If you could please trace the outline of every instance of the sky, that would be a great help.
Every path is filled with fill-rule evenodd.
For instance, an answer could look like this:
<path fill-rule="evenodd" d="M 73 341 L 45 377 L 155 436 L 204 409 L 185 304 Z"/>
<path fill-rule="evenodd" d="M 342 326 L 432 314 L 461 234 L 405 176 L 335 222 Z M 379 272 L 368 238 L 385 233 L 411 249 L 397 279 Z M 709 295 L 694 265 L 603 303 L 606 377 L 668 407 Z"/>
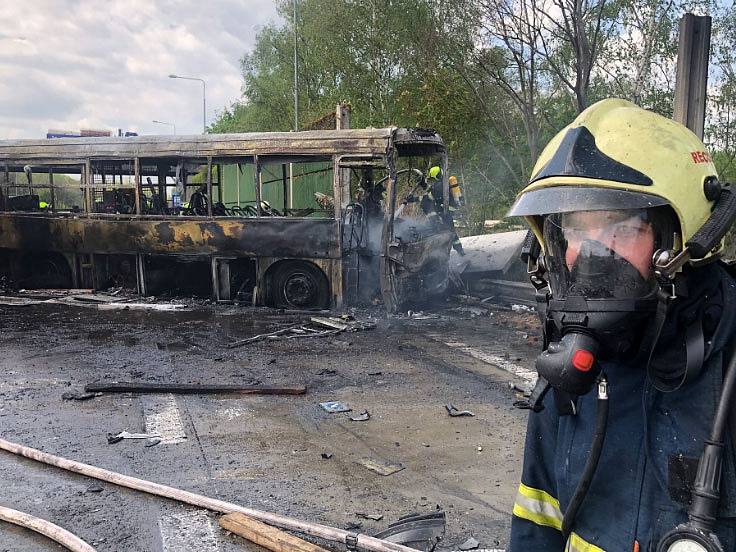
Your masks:
<path fill-rule="evenodd" d="M 169 74 L 202 78 L 206 81 L 207 123 L 211 124 L 219 112 L 239 98 L 241 85 L 240 58 L 254 46 L 256 33 L 265 25 L 279 20 L 274 0 L 1 0 L 0 5 L 0 139 L 44 138 L 48 129 L 120 129 L 146 134 L 172 134 L 172 126 L 152 123 L 157 120 L 175 124 L 177 135 L 202 133 L 202 86 L 200 82 L 168 78 Z"/>

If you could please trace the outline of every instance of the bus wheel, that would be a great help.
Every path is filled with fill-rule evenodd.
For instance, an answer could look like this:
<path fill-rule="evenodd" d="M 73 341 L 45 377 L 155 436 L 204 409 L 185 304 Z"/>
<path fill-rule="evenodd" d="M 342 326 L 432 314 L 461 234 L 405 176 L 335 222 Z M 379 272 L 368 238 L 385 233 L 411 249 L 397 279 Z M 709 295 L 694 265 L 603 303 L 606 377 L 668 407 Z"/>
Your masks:
<path fill-rule="evenodd" d="M 281 308 L 310 309 L 321 309 L 329 307 L 329 287 L 327 279 L 321 269 L 311 263 L 295 261 L 281 263 L 274 268 L 274 272 L 271 278 L 271 294 L 270 301 L 274 307 Z"/>

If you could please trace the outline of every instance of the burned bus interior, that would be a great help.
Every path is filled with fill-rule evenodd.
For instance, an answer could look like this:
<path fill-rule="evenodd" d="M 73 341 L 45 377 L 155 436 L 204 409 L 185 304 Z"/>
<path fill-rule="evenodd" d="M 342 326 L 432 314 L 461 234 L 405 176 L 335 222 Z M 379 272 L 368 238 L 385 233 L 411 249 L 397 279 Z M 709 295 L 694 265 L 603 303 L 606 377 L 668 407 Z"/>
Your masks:
<path fill-rule="evenodd" d="M 434 164 L 446 166 L 445 148 L 437 134 L 403 128 L 185 137 L 106 138 L 0 142 L 0 277 L 5 287 L 46 288 L 124 289 L 146 295 L 199 297 L 291 308 L 328 308 L 346 304 L 386 302 L 391 307 L 441 290 L 449 254 L 448 229 L 429 211 L 446 209 L 440 193 L 428 210 L 426 172 Z"/>

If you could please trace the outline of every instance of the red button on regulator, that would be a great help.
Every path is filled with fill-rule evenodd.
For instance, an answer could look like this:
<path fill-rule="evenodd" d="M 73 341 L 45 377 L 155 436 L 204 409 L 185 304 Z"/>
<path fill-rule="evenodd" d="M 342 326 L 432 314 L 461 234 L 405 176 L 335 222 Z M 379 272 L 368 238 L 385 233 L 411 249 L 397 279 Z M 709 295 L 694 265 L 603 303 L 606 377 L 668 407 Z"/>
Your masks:
<path fill-rule="evenodd" d="M 582 349 L 577 349 L 573 355 L 572 359 L 572 363 L 575 368 L 579 370 L 584 372 L 588 372 L 593 366 L 595 362 L 594 355 L 590 352 L 586 350 Z"/>

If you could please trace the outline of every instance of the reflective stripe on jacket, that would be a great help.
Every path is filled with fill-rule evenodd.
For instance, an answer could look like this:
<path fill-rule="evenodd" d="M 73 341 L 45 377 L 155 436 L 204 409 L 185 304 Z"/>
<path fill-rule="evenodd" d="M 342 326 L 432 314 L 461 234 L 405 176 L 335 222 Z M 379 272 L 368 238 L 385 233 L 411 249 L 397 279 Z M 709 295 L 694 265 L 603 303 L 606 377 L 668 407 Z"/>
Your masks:
<path fill-rule="evenodd" d="M 559 501 L 541 489 L 536 489 L 527 486 L 522 483 L 519 488 L 513 510 L 513 514 L 520 518 L 526 519 L 540 525 L 551 527 L 561 530 L 563 515 L 560 510 Z"/>

